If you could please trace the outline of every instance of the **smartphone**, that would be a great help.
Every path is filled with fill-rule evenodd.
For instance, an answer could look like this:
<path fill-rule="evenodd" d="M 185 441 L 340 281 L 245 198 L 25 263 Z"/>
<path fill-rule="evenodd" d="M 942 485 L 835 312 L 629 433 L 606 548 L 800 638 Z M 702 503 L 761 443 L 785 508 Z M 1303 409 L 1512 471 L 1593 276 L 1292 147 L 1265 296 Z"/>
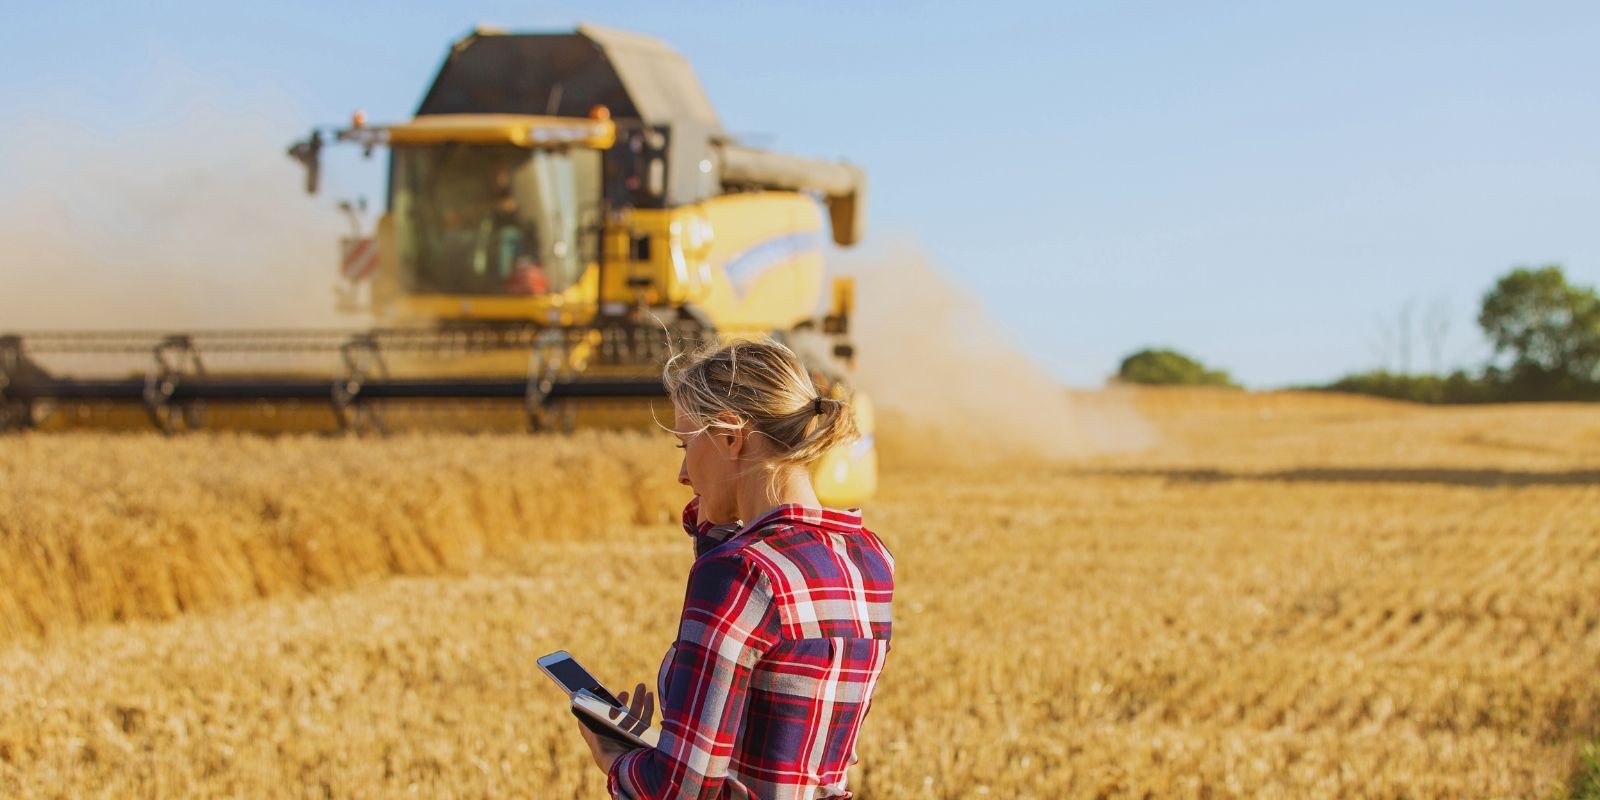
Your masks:
<path fill-rule="evenodd" d="M 546 674 L 566 691 L 570 697 L 574 696 L 580 691 L 585 691 L 614 706 L 623 707 L 622 703 L 574 659 L 565 650 L 554 652 L 539 658 L 536 663 Z"/>

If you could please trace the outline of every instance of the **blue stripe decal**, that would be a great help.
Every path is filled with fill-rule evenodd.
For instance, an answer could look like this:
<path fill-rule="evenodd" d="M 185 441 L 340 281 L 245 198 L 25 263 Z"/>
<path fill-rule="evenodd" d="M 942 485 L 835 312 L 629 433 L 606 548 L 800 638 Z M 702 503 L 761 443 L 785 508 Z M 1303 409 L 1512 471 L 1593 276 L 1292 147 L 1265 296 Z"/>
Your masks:
<path fill-rule="evenodd" d="M 778 236 L 758 243 L 731 257 L 724 265 L 724 269 L 738 294 L 743 295 L 767 271 L 783 263 L 803 256 L 821 248 L 820 237 L 816 231 L 802 231 Z"/>

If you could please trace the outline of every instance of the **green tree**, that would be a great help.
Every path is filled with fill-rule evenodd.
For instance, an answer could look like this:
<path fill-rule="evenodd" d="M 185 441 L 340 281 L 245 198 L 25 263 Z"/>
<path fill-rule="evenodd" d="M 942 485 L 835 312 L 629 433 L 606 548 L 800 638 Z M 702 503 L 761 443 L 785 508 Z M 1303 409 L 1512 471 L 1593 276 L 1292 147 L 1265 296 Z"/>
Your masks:
<path fill-rule="evenodd" d="M 1124 382 L 1151 385 L 1178 385 L 1235 387 L 1236 385 L 1226 371 L 1208 369 L 1198 361 L 1176 351 L 1168 349 L 1144 349 L 1126 357 L 1121 363 L 1118 375 L 1119 379 Z"/>
<path fill-rule="evenodd" d="M 1490 378 L 1501 377 L 1520 395 L 1528 399 L 1550 399 L 1587 394 L 1600 379 L 1600 298 L 1592 288 L 1571 285 L 1559 265 L 1549 265 L 1536 269 L 1520 267 L 1502 277 L 1484 297 L 1478 321 L 1495 348 L 1496 357 L 1510 356 L 1509 367 L 1491 372 Z"/>

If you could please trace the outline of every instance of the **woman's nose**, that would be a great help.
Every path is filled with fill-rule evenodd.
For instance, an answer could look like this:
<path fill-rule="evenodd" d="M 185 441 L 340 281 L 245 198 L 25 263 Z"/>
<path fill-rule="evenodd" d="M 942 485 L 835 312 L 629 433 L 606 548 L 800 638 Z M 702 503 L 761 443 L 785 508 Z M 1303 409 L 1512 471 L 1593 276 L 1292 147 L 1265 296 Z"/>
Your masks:
<path fill-rule="evenodd" d="M 683 485 L 692 487 L 687 470 L 687 461 L 685 457 L 680 464 L 680 471 L 678 477 L 678 482 Z"/>

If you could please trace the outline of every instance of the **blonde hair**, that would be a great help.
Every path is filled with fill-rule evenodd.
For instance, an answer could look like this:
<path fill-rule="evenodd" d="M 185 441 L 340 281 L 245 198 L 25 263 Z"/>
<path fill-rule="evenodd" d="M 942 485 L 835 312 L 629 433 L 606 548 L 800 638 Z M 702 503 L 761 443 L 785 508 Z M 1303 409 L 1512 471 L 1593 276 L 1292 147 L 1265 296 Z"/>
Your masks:
<path fill-rule="evenodd" d="M 834 384 L 829 392 L 820 391 L 808 370 L 792 350 L 768 337 L 752 340 L 742 340 L 719 346 L 713 345 L 693 353 L 675 355 L 667 362 L 663 379 L 673 403 L 698 427 L 692 433 L 714 429 L 733 430 L 745 428 L 766 438 L 776 455 L 770 467 L 811 464 L 832 448 L 857 438 L 855 417 L 841 385 Z"/>

